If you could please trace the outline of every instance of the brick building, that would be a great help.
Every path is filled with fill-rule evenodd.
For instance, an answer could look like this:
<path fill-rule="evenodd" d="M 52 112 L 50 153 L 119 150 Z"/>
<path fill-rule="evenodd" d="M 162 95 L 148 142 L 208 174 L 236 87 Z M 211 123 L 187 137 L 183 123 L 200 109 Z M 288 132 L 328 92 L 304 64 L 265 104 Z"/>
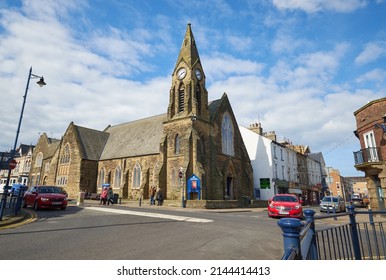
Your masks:
<path fill-rule="evenodd" d="M 370 102 L 353 113 L 356 119 L 356 129 L 355 134 L 359 140 L 361 149 L 362 150 L 354 152 L 355 168 L 359 171 L 364 171 L 370 200 L 370 205 L 372 209 L 385 210 L 386 208 L 385 200 L 386 190 L 386 98 L 381 98 Z"/>
<path fill-rule="evenodd" d="M 208 102 L 208 93 L 205 87 L 205 72 L 200 60 L 190 24 L 188 24 L 183 43 L 172 76 L 168 107 L 165 114 L 107 127 L 104 131 L 100 131 L 78 126 L 71 122 L 62 139 L 52 139 L 43 134 L 40 138 L 34 151 L 30 177 L 31 184 L 55 184 L 65 187 L 71 197 L 76 197 L 79 191 L 100 192 L 101 185 L 108 182 L 120 196 L 131 199 L 148 198 L 150 187 L 160 188 L 168 201 L 180 201 L 182 196 L 190 201 L 228 200 L 238 200 L 245 196 L 253 197 L 253 174 L 251 164 L 230 103 L 225 92 L 220 99 Z"/>

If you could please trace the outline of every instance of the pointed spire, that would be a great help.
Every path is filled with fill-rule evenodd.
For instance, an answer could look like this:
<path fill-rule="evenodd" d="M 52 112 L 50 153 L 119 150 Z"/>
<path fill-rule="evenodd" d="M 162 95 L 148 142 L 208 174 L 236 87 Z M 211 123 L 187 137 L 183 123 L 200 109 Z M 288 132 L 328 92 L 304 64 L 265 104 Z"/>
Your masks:
<path fill-rule="evenodd" d="M 176 66 L 176 68 L 181 61 L 181 60 L 185 60 L 184 61 L 191 70 L 195 64 L 200 61 L 199 55 L 198 52 L 193 34 L 191 29 L 191 25 L 192 24 L 188 23 L 184 39 L 182 43 L 182 44 L 179 56 L 177 60 Z"/>

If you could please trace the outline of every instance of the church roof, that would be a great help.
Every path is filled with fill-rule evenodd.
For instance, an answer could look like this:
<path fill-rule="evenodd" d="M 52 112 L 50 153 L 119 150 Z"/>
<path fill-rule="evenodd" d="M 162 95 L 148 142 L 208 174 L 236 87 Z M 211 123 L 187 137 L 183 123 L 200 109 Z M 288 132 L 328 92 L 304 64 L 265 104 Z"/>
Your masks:
<path fill-rule="evenodd" d="M 61 142 L 61 141 L 56 139 L 50 138 L 48 138 L 52 140 L 50 140 L 47 147 L 47 151 L 44 155 L 44 159 L 50 158 L 52 157 L 59 146 Z"/>
<path fill-rule="evenodd" d="M 215 117 L 220 106 L 222 101 L 222 99 L 216 99 L 218 100 L 213 100 L 209 102 L 209 107 L 210 115 L 211 119 L 215 119 L 213 118 Z"/>
<path fill-rule="evenodd" d="M 159 154 L 160 150 L 160 142 L 163 135 L 163 122 L 167 120 L 167 114 L 162 114 L 126 123 L 108 127 L 105 131 L 110 134 L 107 142 L 100 158 L 102 160 L 139 156 L 153 154 Z"/>
<path fill-rule="evenodd" d="M 79 143 L 81 147 L 83 154 L 83 159 L 94 160 L 99 160 L 105 145 L 109 136 L 108 133 L 95 130 L 79 126 L 75 126 L 79 139 Z"/>

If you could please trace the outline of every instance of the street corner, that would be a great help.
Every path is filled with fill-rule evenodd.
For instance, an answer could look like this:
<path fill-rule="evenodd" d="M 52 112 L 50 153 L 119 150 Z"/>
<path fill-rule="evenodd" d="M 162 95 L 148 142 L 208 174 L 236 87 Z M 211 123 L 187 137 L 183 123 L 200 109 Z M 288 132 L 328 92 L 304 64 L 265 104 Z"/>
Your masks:
<path fill-rule="evenodd" d="M 36 220 L 37 216 L 35 212 L 25 209 L 23 209 L 16 215 L 9 214 L 4 216 L 3 218 L 0 222 L 0 230 L 8 229 L 17 227 L 26 224 L 30 223 Z"/>

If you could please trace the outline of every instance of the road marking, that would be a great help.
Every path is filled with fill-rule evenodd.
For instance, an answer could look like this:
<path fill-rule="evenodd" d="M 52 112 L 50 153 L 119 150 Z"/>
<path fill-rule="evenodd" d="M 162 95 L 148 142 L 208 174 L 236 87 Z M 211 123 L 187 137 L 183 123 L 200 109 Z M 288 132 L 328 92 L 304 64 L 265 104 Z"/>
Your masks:
<path fill-rule="evenodd" d="M 25 209 L 23 211 L 27 212 L 28 217 L 26 219 L 22 220 L 19 222 L 8 224 L 4 226 L 0 226 L 0 230 L 6 229 L 10 229 L 24 225 L 35 221 L 36 219 L 37 221 L 37 216 L 35 212 Z"/>
<path fill-rule="evenodd" d="M 169 219 L 173 220 L 191 222 L 202 223 L 206 223 L 213 222 L 213 220 L 196 218 L 191 217 L 181 216 L 163 214 L 147 212 L 143 212 L 128 210 L 116 209 L 110 208 L 92 207 L 87 208 L 87 209 L 104 212 L 114 213 L 119 214 L 132 215 L 149 217 L 156 218 Z"/>

